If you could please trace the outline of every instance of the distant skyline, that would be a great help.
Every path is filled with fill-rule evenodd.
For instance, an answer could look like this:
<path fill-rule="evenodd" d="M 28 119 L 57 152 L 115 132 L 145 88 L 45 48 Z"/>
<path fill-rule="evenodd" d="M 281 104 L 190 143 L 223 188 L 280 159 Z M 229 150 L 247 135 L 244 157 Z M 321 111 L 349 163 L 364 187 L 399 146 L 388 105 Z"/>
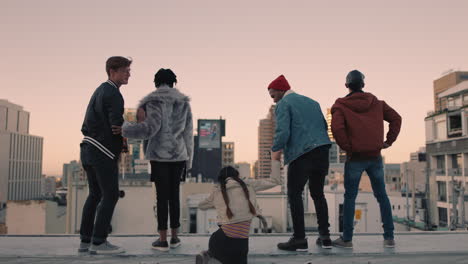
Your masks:
<path fill-rule="evenodd" d="M 2 78 L 0 97 L 22 106 L 31 113 L 30 134 L 44 137 L 43 173 L 47 175 L 62 175 L 62 164 L 79 159 L 79 144 L 82 138 L 80 130 L 86 106 L 93 91 L 107 77 L 104 68 L 105 60 L 114 54 L 133 57 L 132 74 L 128 85 L 120 87 L 127 108 L 135 107 L 143 96 L 154 90 L 152 79 L 158 68 L 172 68 L 178 77 L 180 90 L 190 96 L 195 119 L 221 117 L 226 119 L 226 141 L 236 142 L 235 162 L 246 161 L 252 164 L 257 158 L 258 120 L 265 118 L 272 101 L 267 92 L 267 85 L 280 74 L 284 74 L 295 92 L 311 97 L 320 103 L 324 114 L 337 98 L 346 95 L 345 76 L 350 70 L 359 69 L 367 76 L 365 90 L 384 100 L 404 117 L 401 133 L 396 143 L 383 153 L 388 163 L 398 163 L 409 160 L 410 153 L 425 145 L 424 119 L 428 111 L 433 110 L 433 81 L 450 69 L 468 70 L 468 36 L 466 32 L 466 16 L 468 12 L 468 1 L 403 0 L 387 1 L 364 0 L 350 1 L 241 1 L 229 2 L 209 0 L 193 1 L 85 1 L 73 2 L 53 0 L 35 1 L 18 0 L 0 2 L 0 32 L 2 36 L 0 67 Z"/>

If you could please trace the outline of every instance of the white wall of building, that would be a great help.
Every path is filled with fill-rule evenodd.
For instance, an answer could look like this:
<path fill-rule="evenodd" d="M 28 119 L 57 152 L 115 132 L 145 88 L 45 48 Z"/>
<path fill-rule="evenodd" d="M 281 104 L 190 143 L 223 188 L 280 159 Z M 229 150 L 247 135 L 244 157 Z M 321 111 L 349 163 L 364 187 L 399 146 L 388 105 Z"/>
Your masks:
<path fill-rule="evenodd" d="M 8 230 L 8 234 L 25 234 L 29 235 L 44 234 L 63 234 L 65 231 L 65 207 L 57 207 L 57 203 L 45 200 L 30 200 L 28 201 L 10 201 L 7 203 L 6 224 Z"/>
<path fill-rule="evenodd" d="M 368 192 L 359 192 L 359 193 L 356 199 L 355 216 L 355 233 L 376 233 L 383 232 L 382 225 L 380 218 L 380 210 L 377 202 L 372 193 Z M 343 204 L 344 200 L 344 193 L 339 191 L 335 192 L 325 192 L 325 196 L 327 200 L 329 210 L 330 232 L 339 232 L 339 212 L 340 204 Z"/>
<path fill-rule="evenodd" d="M 115 209 L 111 223 L 113 231 L 112 234 L 151 234 L 157 231 L 154 209 L 156 196 L 154 186 L 148 182 L 134 181 L 119 185 L 121 190 L 125 192 L 125 196 L 118 201 Z M 81 185 L 74 185 L 69 193 L 69 203 L 70 209 L 68 213 L 68 224 L 67 233 L 78 233 L 80 226 L 83 206 L 88 194 L 88 186 L 83 184 Z"/>
<path fill-rule="evenodd" d="M 272 217 L 272 224 L 273 232 L 283 233 L 287 231 L 288 225 L 288 205 L 287 196 L 283 194 L 265 193 L 257 193 L 257 202 L 261 210 L 261 214 L 266 217 Z"/>
<path fill-rule="evenodd" d="M 239 172 L 241 178 L 251 178 L 251 167 L 249 163 L 237 163 L 236 162 L 235 167 Z"/>

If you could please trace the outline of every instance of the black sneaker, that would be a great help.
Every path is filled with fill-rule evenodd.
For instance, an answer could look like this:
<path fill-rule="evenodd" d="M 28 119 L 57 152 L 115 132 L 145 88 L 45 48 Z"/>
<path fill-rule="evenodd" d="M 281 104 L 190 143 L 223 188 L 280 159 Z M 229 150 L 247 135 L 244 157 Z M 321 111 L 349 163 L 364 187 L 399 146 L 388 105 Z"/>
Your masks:
<path fill-rule="evenodd" d="M 170 244 L 170 248 L 178 248 L 176 247 L 180 246 L 181 242 L 179 238 L 177 237 L 178 238 L 171 237 Z"/>
<path fill-rule="evenodd" d="M 167 241 L 160 241 L 160 239 L 158 239 L 152 243 L 152 248 L 157 250 L 164 251 L 169 251 L 169 246 Z"/>
<path fill-rule="evenodd" d="M 307 251 L 308 249 L 308 244 L 307 239 L 303 238 L 304 239 L 299 239 L 292 237 L 291 237 L 288 242 L 280 243 L 278 243 L 277 247 L 282 250 L 293 251 Z"/>
<path fill-rule="evenodd" d="M 316 243 L 319 247 L 320 246 L 325 249 L 331 249 L 332 247 L 332 242 L 330 238 L 328 237 L 329 238 L 324 238 L 318 237 L 316 241 Z"/>

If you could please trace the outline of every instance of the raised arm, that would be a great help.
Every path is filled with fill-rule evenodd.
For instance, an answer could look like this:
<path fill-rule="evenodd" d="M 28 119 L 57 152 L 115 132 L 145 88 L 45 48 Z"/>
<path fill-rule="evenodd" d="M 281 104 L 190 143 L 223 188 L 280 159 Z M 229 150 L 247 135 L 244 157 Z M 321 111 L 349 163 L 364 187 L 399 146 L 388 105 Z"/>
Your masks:
<path fill-rule="evenodd" d="M 270 179 L 257 179 L 259 180 L 252 179 L 245 179 L 244 181 L 252 187 L 256 192 L 266 190 L 274 187 L 278 185 L 282 185 L 281 172 L 281 165 L 280 161 L 274 160 L 272 160 Z"/>
<path fill-rule="evenodd" d="M 199 209 L 204 210 L 211 209 L 209 208 L 214 208 L 214 191 L 212 191 L 209 196 L 204 200 L 199 203 Z"/>
<path fill-rule="evenodd" d="M 161 121 L 163 117 L 162 108 L 161 104 L 157 103 L 148 103 L 146 106 L 146 119 L 142 122 L 138 123 L 132 122 L 125 122 L 122 128 L 123 136 L 128 138 L 139 139 L 148 139 L 155 135 L 159 131 L 161 127 Z"/>

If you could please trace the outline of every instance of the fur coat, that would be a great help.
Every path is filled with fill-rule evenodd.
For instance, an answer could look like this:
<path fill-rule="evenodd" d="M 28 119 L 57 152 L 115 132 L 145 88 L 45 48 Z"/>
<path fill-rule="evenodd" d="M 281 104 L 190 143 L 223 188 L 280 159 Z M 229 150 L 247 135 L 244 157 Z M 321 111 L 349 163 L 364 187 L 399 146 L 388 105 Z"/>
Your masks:
<path fill-rule="evenodd" d="M 187 169 L 191 169 L 193 153 L 193 121 L 189 97 L 180 92 L 178 89 L 163 85 L 156 90 L 150 93 L 141 100 L 139 106 L 146 110 L 146 118 L 142 123 L 126 122 L 123 124 L 122 131 L 123 136 L 128 138 L 148 140 L 146 151 L 146 159 L 156 161 L 164 162 L 183 161 L 187 161 Z"/>

